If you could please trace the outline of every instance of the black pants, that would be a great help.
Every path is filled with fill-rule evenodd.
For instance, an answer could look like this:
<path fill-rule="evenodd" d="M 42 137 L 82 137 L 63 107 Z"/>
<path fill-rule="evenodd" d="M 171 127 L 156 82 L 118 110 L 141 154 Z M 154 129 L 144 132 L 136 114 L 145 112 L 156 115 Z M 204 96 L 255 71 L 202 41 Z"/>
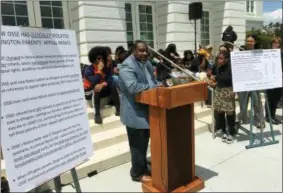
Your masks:
<path fill-rule="evenodd" d="M 137 178 L 145 174 L 146 174 L 148 168 L 147 167 L 147 160 L 146 158 L 148 145 L 149 141 L 150 133 L 149 129 L 138 129 L 127 127 L 126 126 L 129 143 L 131 156 L 131 161 L 132 167 L 130 171 L 130 174 L 132 178 Z"/>
<path fill-rule="evenodd" d="M 236 116 L 234 112 L 234 114 L 227 114 L 224 112 L 220 112 L 216 111 L 214 112 L 215 122 L 215 129 L 218 130 L 222 129 L 222 133 L 231 135 L 235 135 L 235 120 Z M 229 130 L 226 130 L 226 123 L 227 121 L 228 129 Z"/>
<path fill-rule="evenodd" d="M 212 97 L 212 91 L 208 89 L 208 98 L 205 102 L 206 105 L 212 105 L 211 95 Z"/>
<path fill-rule="evenodd" d="M 270 89 L 266 91 L 268 100 L 268 104 L 270 109 L 271 117 L 273 119 L 275 118 L 276 110 L 278 104 L 282 95 L 282 88 L 276 88 L 274 89 Z M 265 112 L 266 112 L 265 116 L 268 117 L 267 104 L 266 102 L 265 107 Z"/>
<path fill-rule="evenodd" d="M 95 92 L 94 95 L 94 102 L 95 114 L 100 114 L 100 108 L 101 98 L 108 97 L 114 100 L 114 104 L 117 112 L 118 111 L 120 110 L 120 102 L 118 92 L 116 87 L 105 87 L 107 88 L 103 88 L 100 92 Z"/>

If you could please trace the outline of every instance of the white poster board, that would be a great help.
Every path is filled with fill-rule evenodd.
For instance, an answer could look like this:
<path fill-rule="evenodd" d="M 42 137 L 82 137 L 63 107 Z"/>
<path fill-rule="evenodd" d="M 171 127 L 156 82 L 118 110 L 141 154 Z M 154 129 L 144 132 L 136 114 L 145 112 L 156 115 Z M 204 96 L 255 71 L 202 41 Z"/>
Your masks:
<path fill-rule="evenodd" d="M 11 192 L 26 192 L 44 183 L 86 161 L 93 153 L 90 130 L 88 124 L 87 111 L 82 82 L 76 36 L 74 31 L 36 28 L 26 28 L 6 26 L 1 26 L 1 139 L 7 174 Z"/>
<path fill-rule="evenodd" d="M 237 51 L 231 52 L 231 60 L 233 83 L 233 91 L 236 92 L 250 91 L 263 90 L 282 87 L 282 72 L 281 55 L 281 51 L 278 49 L 268 49 L 264 50 Z"/>

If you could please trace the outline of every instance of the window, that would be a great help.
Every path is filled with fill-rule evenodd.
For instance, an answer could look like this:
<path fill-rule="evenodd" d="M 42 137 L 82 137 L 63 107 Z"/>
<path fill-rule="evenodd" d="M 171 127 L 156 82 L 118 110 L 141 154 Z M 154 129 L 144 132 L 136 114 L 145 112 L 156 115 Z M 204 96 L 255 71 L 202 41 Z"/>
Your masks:
<path fill-rule="evenodd" d="M 150 5 L 138 5 L 139 20 L 140 38 L 140 39 L 147 42 L 150 47 L 154 47 L 154 40 L 153 23 L 153 19 L 152 6 Z"/>
<path fill-rule="evenodd" d="M 201 26 L 200 24 L 201 30 L 201 44 L 202 46 L 206 46 L 210 44 L 210 18 L 209 11 L 203 11 L 203 16 L 201 20 Z"/>
<path fill-rule="evenodd" d="M 134 39 L 133 24 L 132 11 L 132 7 L 130 3 L 125 3 L 125 7 L 126 19 L 126 28 L 127 38 L 127 42 L 128 48 L 132 48 L 132 47 L 134 43 Z"/>
<path fill-rule="evenodd" d="M 2 0 L 1 5 L 2 25 L 17 26 L 29 26 L 29 19 L 28 15 L 27 2 L 25 1 L 3 1 Z"/>
<path fill-rule="evenodd" d="M 48 28 L 63 29 L 64 27 L 64 20 L 63 13 L 62 2 L 60 1 L 40 1 L 40 8 L 42 27 L 44 28 Z"/>
<path fill-rule="evenodd" d="M 246 12 L 249 13 L 254 13 L 254 1 L 246 1 Z"/>
<path fill-rule="evenodd" d="M 155 33 L 154 28 L 154 19 L 153 4 L 147 3 L 142 4 L 140 3 L 133 2 L 129 3 L 125 3 L 126 25 L 127 40 L 128 48 L 132 47 L 135 40 L 139 39 L 147 42 L 150 47 L 154 47 L 155 42 L 154 33 Z"/>

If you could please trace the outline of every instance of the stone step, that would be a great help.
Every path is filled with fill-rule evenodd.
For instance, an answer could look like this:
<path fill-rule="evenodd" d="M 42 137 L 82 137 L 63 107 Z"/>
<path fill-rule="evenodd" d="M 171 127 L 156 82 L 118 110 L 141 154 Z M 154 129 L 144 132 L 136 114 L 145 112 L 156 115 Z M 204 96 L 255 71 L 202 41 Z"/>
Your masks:
<path fill-rule="evenodd" d="M 88 176 L 92 171 L 100 172 L 130 161 L 130 155 L 125 126 L 120 122 L 120 117 L 114 115 L 115 111 L 114 107 L 104 106 L 101 112 L 103 119 L 103 124 L 99 125 L 94 123 L 93 116 L 93 109 L 89 107 L 87 108 L 89 120 L 89 124 L 91 133 L 91 137 L 94 150 L 94 155 L 90 157 L 88 161 L 78 166 L 77 165 L 77 170 L 79 178 L 83 178 Z M 203 108 L 200 102 L 195 105 L 195 136 L 208 131 L 211 129 L 211 124 L 212 120 L 211 115 L 211 109 L 207 108 L 203 103 Z M 70 172 L 67 172 L 62 175 L 62 181 L 64 184 L 72 182 L 71 176 Z M 5 165 L 4 160 L 1 160 L 1 176 L 6 176 Z M 51 180 L 49 183 L 45 184 L 44 188 L 48 187 L 52 189 L 54 188 L 53 182 Z M 238 108 L 238 101 L 237 103 L 237 110 Z"/>
<path fill-rule="evenodd" d="M 123 127 L 116 128 L 102 132 L 96 133 L 91 136 L 94 151 L 96 152 L 96 151 L 107 147 L 110 146 L 121 143 L 122 142 L 127 141 L 127 135 L 125 126 L 121 126 Z"/>
<path fill-rule="evenodd" d="M 119 165 L 130 161 L 130 157 L 129 146 L 128 144 L 126 130 L 124 126 L 108 129 L 98 132 L 94 132 L 91 137 L 93 143 L 94 153 L 92 157 L 90 157 L 88 161 L 78 166 L 77 167 L 77 172 L 80 179 L 88 176 L 88 174 L 94 171 L 99 172 L 106 170 Z M 209 129 L 211 119 L 208 116 L 203 119 L 195 120 L 195 136 L 205 132 Z M 72 181 L 70 172 L 67 172 L 62 175 L 62 181 L 64 184 Z M 1 176 L 6 176 L 5 165 L 4 160 L 2 160 Z M 51 181 L 43 186 L 41 187 L 48 187 L 52 189 L 54 188 L 53 182 Z M 209 122 L 204 122 L 207 120 Z"/>

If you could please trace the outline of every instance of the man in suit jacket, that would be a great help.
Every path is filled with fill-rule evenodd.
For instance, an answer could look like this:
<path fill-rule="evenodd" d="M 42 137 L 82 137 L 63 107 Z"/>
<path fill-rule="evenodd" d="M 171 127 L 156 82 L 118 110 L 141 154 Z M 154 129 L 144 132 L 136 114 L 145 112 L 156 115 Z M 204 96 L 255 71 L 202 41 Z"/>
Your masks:
<path fill-rule="evenodd" d="M 146 182 L 150 180 L 146 157 L 149 139 L 149 110 L 147 105 L 142 104 L 135 102 L 135 96 L 139 93 L 148 89 L 158 86 L 153 73 L 153 68 L 151 64 L 148 59 L 149 53 L 148 48 L 146 43 L 142 41 L 136 41 L 133 48 L 133 52 L 119 67 L 119 84 L 121 92 L 121 106 L 120 115 L 122 123 L 126 126 L 128 137 L 131 155 L 131 159 L 132 167 L 130 173 L 131 176 L 134 181 Z"/>

